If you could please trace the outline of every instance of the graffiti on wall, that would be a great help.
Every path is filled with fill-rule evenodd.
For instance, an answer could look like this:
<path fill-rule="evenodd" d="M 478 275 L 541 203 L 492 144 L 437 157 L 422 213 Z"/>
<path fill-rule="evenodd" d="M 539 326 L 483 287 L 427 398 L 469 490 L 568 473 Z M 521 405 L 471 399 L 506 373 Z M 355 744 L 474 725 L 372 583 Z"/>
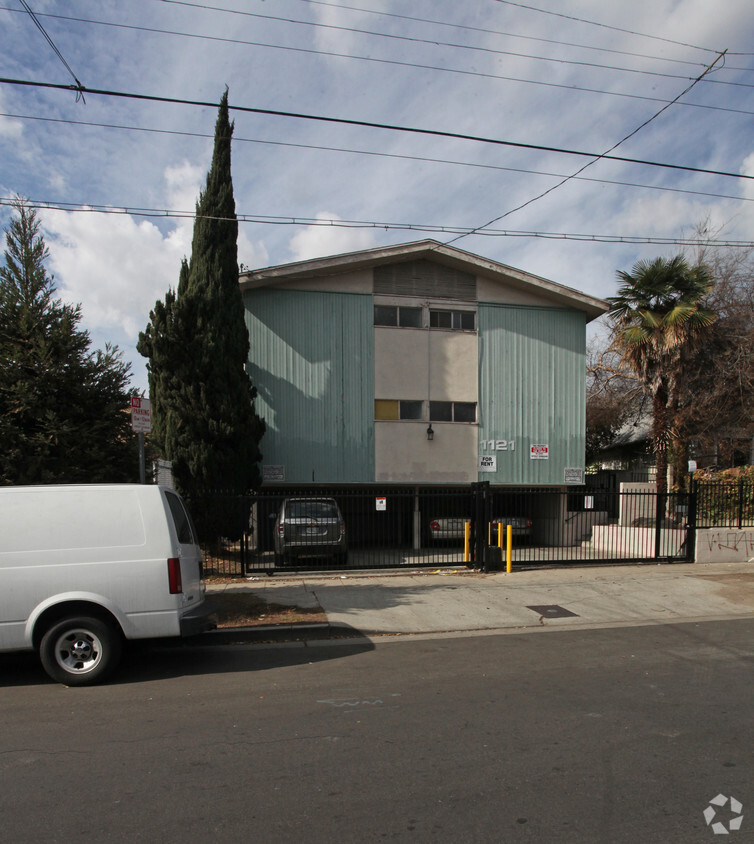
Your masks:
<path fill-rule="evenodd" d="M 747 530 L 707 529 L 700 530 L 697 542 L 697 549 L 713 559 L 726 559 L 745 561 L 754 559 L 754 531 Z"/>

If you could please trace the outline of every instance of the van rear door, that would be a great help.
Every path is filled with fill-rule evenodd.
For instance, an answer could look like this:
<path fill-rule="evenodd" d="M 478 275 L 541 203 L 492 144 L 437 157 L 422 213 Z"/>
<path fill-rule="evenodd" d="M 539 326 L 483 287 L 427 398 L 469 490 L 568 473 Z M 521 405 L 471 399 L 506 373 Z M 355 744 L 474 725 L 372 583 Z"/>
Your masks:
<path fill-rule="evenodd" d="M 171 515 L 179 548 L 179 557 L 168 562 L 168 572 L 171 591 L 180 594 L 183 605 L 187 610 L 192 612 L 204 599 L 205 589 L 202 577 L 202 553 L 195 528 L 187 509 L 178 494 L 169 489 L 162 489 Z"/>

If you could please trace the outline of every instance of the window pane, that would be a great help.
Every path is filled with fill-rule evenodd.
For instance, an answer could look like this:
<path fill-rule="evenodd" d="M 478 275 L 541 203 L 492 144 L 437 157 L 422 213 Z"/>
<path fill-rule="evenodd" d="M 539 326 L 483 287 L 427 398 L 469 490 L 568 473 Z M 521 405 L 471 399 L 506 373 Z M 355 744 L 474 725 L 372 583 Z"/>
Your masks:
<path fill-rule="evenodd" d="M 476 404 L 472 403 L 456 402 L 454 405 L 454 421 L 459 422 L 476 422 Z"/>
<path fill-rule="evenodd" d="M 430 311 L 430 326 L 436 328 L 451 328 L 451 311 Z"/>
<path fill-rule="evenodd" d="M 399 324 L 403 327 L 409 327 L 422 328 L 422 309 L 419 307 L 400 307 L 399 316 Z"/>
<path fill-rule="evenodd" d="M 287 501 L 285 516 L 288 518 L 311 519 L 338 519 L 338 513 L 335 502 L 325 500 L 304 499 L 300 500 Z"/>
<path fill-rule="evenodd" d="M 194 542 L 194 536 L 192 532 L 192 527 L 190 519 L 180 499 L 173 493 L 166 491 L 165 494 L 173 519 L 179 544 L 189 544 Z"/>
<path fill-rule="evenodd" d="M 422 409 L 423 401 L 400 401 L 400 418 L 403 420 L 422 420 Z"/>
<path fill-rule="evenodd" d="M 445 401 L 430 401 L 430 421 L 452 421 L 452 403 Z"/>
<path fill-rule="evenodd" d="M 460 312 L 460 328 L 463 330 L 474 330 L 475 326 L 475 314 L 472 312 Z"/>
<path fill-rule="evenodd" d="M 396 400 L 375 400 L 375 420 L 395 420 L 399 419 L 399 402 Z"/>
<path fill-rule="evenodd" d="M 374 325 L 393 326 L 397 326 L 397 306 L 374 305 Z"/>

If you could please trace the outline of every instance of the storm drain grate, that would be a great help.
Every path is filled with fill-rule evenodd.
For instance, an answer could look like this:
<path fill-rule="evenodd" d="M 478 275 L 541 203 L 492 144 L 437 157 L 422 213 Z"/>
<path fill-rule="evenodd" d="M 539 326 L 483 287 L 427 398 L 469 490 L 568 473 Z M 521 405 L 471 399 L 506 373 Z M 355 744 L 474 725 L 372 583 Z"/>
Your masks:
<path fill-rule="evenodd" d="M 558 605 L 535 605 L 533 606 L 527 606 L 527 607 L 541 616 L 547 618 L 554 618 L 577 617 L 579 615 Z"/>

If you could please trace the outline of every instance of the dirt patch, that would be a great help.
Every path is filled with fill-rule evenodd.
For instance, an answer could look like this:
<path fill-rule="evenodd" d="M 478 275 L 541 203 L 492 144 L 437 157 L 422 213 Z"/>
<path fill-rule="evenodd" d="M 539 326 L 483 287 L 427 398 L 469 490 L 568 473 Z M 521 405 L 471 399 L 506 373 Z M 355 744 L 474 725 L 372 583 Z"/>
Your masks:
<path fill-rule="evenodd" d="M 733 604 L 754 605 L 754 573 L 748 572 L 739 573 L 692 575 L 701 579 L 712 581 L 719 584 L 718 595 Z"/>
<path fill-rule="evenodd" d="M 212 593 L 208 598 L 216 608 L 218 628 L 287 624 L 323 623 L 327 622 L 327 616 L 319 607 L 311 608 L 301 608 L 268 603 L 254 594 L 246 593 Z"/>

